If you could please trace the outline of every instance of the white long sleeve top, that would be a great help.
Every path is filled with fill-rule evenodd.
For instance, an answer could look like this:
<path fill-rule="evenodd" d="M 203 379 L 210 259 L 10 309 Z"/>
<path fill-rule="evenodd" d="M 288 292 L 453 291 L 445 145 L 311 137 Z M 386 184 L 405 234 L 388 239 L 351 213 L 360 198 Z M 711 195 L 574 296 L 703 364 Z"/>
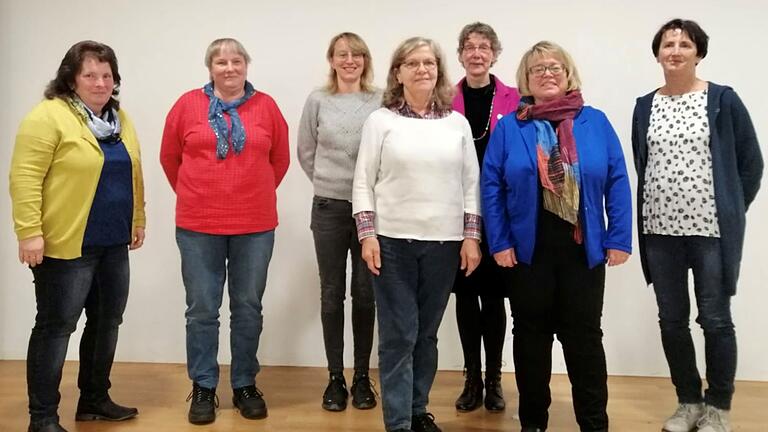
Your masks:
<path fill-rule="evenodd" d="M 353 183 L 353 214 L 365 211 L 375 211 L 375 234 L 396 238 L 437 241 L 463 240 L 464 236 L 464 213 L 480 215 L 479 186 L 479 168 L 469 123 L 461 114 L 454 112 L 441 119 L 420 119 L 401 116 L 385 107 L 373 112 L 364 123 Z"/>

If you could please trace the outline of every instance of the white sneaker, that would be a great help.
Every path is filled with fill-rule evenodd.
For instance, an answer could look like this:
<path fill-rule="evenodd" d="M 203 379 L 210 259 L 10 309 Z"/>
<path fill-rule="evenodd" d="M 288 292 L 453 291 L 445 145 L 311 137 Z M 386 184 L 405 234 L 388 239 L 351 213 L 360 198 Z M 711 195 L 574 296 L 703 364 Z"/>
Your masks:
<path fill-rule="evenodd" d="M 689 432 L 695 429 L 697 423 L 705 412 L 704 404 L 700 403 L 692 404 L 687 403 L 679 404 L 679 405 L 674 414 L 665 421 L 662 431 L 667 432 Z"/>
<path fill-rule="evenodd" d="M 698 432 L 731 432 L 731 427 L 729 421 L 729 410 L 723 410 L 707 405 L 703 414 L 697 423 Z"/>

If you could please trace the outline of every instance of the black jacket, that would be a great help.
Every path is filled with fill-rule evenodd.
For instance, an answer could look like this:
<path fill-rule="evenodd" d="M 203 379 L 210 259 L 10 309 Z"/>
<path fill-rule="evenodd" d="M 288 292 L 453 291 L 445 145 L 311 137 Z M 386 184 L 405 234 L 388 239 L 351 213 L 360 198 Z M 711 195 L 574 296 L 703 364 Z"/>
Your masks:
<path fill-rule="evenodd" d="M 733 89 L 710 82 L 708 88 L 707 113 L 710 130 L 710 149 L 712 160 L 714 191 L 720 234 L 721 253 L 723 262 L 723 287 L 729 295 L 735 295 L 744 240 L 746 211 L 759 190 L 764 164 L 754 128 L 747 109 Z M 653 98 L 657 90 L 637 99 L 633 117 L 632 140 L 635 167 L 638 175 L 637 202 L 637 224 L 641 262 L 646 282 L 650 284 L 653 280 L 647 264 L 644 235 L 642 229 L 643 192 L 648 151 L 647 136 Z"/>

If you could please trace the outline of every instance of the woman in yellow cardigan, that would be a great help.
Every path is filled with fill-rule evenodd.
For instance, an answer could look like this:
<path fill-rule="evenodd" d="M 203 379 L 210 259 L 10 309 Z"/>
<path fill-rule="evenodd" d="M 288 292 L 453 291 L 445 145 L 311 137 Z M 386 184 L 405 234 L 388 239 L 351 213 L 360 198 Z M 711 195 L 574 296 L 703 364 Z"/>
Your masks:
<path fill-rule="evenodd" d="M 138 141 L 132 123 L 120 108 L 117 98 L 120 81 L 115 53 L 108 45 L 84 40 L 71 47 L 62 60 L 56 76 L 45 89 L 45 99 L 25 117 L 18 130 L 10 171 L 10 189 L 15 227 L 19 243 L 19 260 L 30 267 L 34 276 L 37 313 L 29 344 L 27 366 L 30 424 L 28 432 L 62 432 L 58 417 L 59 385 L 69 339 L 83 310 L 87 318 L 80 345 L 80 367 L 78 383 L 81 392 L 75 418 L 79 421 L 94 420 L 123 420 L 137 416 L 138 410 L 113 403 L 108 394 L 110 373 L 120 325 L 128 296 L 129 274 L 128 250 L 142 247 L 145 223 L 143 184 Z"/>

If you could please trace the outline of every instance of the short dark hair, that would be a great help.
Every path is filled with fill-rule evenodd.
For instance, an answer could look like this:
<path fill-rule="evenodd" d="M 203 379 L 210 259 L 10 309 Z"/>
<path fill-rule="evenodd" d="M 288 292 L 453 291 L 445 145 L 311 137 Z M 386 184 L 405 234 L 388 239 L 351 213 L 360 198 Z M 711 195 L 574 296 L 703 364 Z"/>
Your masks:
<path fill-rule="evenodd" d="M 699 25 L 694 21 L 677 18 L 671 20 L 663 25 L 657 32 L 654 37 L 652 43 L 652 50 L 654 57 L 658 57 L 661 41 L 665 33 L 670 30 L 678 29 L 687 34 L 696 47 L 697 51 L 697 56 L 703 59 L 707 54 L 709 37 Z"/>
<path fill-rule="evenodd" d="M 490 25 L 480 22 L 474 22 L 463 27 L 458 38 L 459 46 L 458 44 L 457 52 L 460 56 L 464 48 L 466 42 L 470 35 L 474 33 L 486 38 L 490 41 L 495 60 L 490 64 L 493 65 L 498 57 L 502 50 L 502 46 L 496 33 Z"/>
<path fill-rule="evenodd" d="M 90 56 L 101 62 L 106 62 L 110 65 L 114 81 L 112 96 L 104 108 L 119 110 L 119 102 L 116 98 L 119 94 L 121 79 L 115 54 L 112 48 L 105 44 L 89 40 L 85 40 L 74 44 L 67 52 L 63 58 L 54 79 L 50 81 L 43 93 L 46 99 L 63 98 L 72 98 L 75 94 L 75 82 L 77 74 L 81 71 L 84 60 Z"/>

